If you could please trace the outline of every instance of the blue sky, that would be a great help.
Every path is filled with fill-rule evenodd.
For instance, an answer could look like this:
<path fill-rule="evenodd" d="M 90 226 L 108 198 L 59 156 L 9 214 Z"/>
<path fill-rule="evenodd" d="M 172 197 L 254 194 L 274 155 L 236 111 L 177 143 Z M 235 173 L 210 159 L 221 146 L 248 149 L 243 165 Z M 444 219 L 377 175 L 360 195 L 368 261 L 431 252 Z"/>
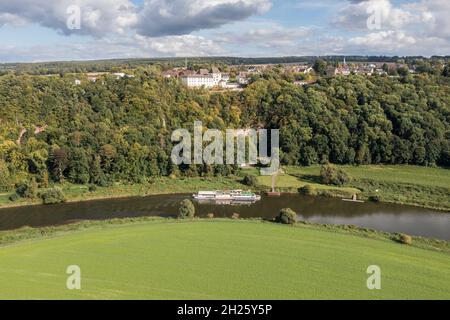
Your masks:
<path fill-rule="evenodd" d="M 234 0 L 17 0 L 0 0 L 0 62 L 98 59 L 105 58 L 190 56 L 216 56 L 220 55 L 249 56 L 322 55 L 331 54 L 349 55 L 353 54 L 382 55 L 450 55 L 450 1 L 446 0 Z M 67 21 L 75 16 L 66 11 L 74 4 L 79 10 L 80 28 L 72 29 L 67 28 Z"/>

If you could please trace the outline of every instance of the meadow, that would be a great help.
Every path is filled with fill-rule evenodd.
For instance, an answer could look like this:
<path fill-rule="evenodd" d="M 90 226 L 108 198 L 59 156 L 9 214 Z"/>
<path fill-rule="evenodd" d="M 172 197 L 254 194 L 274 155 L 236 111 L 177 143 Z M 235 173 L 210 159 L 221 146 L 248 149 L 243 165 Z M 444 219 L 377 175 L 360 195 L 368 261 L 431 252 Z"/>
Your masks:
<path fill-rule="evenodd" d="M 3 244 L 0 248 L 0 299 L 450 299 L 450 256 L 447 243 L 443 245 L 446 250 L 433 250 L 404 245 L 382 238 L 377 239 L 304 225 L 294 227 L 256 221 L 206 220 L 183 221 L 156 220 L 147 222 L 104 225 L 94 222 L 92 227 L 82 228 L 74 232 L 55 232 L 44 238 L 42 229 L 37 237 Z M 66 290 L 67 270 L 68 265 L 78 265 L 81 269 L 81 290 Z M 381 269 L 381 290 L 368 290 L 366 283 L 369 276 L 366 272 L 369 265 L 378 265 Z"/>
<path fill-rule="evenodd" d="M 345 197 L 356 193 L 365 200 L 373 198 L 377 201 L 413 205 L 446 211 L 450 211 L 450 169 L 435 167 L 426 167 L 402 165 L 378 165 L 348 166 L 339 166 L 350 175 L 351 181 L 343 186 L 331 186 L 322 184 L 320 177 L 320 166 L 303 167 L 289 166 L 283 168 L 284 173 L 277 178 L 277 187 L 280 191 L 291 192 L 297 192 L 306 185 L 312 186 L 318 195 Z M 268 190 L 271 185 L 271 177 L 258 177 L 258 181 L 263 189 Z"/>

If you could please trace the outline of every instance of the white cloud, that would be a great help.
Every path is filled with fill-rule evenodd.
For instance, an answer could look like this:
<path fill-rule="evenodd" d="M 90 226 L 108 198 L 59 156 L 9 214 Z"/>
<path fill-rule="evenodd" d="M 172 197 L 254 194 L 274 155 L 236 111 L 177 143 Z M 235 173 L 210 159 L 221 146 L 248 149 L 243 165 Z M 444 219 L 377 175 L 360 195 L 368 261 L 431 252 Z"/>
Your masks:
<path fill-rule="evenodd" d="M 352 1 L 343 6 L 337 13 L 333 19 L 333 25 L 344 28 L 348 30 L 357 31 L 367 31 L 368 29 L 367 23 L 370 16 L 373 15 L 377 15 L 382 29 L 401 28 L 416 20 L 415 14 L 402 8 L 398 8 L 393 6 L 390 0 L 369 0 L 365 1 Z"/>
<path fill-rule="evenodd" d="M 135 7 L 130 0 L 13 0 L 0 0 L 0 12 L 3 14 L 14 16 L 30 23 L 36 24 L 56 30 L 64 34 L 83 34 L 96 36 L 100 36 L 110 32 L 122 33 L 131 25 L 136 23 L 136 16 Z M 81 10 L 81 30 L 72 30 L 67 27 L 67 21 L 71 14 L 66 11 L 73 5 L 78 6 Z"/>
<path fill-rule="evenodd" d="M 128 31 L 135 31 L 139 34 L 147 36 L 186 35 L 198 30 L 214 28 L 231 22 L 243 20 L 253 15 L 265 13 L 271 6 L 270 0 L 145 0 L 142 5 L 134 5 L 132 0 L 0 0 L 0 24 L 11 23 L 21 20 L 57 30 L 65 34 L 83 34 L 97 36 L 102 36 L 112 33 L 124 33 Z M 68 14 L 67 9 L 74 5 L 81 9 L 81 30 L 70 30 L 67 26 Z"/>
<path fill-rule="evenodd" d="M 216 28 L 231 22 L 243 20 L 253 15 L 263 14 L 271 8 L 271 4 L 270 0 L 193 0 L 189 1 L 185 0 L 145 0 L 143 9 L 139 15 L 139 22 L 137 26 L 138 32 L 143 35 L 152 36 L 189 34 L 194 31 Z"/>
<path fill-rule="evenodd" d="M 200 36 L 189 35 L 152 38 L 136 35 L 134 36 L 118 36 L 87 41 L 70 43 L 63 46 L 49 46 L 45 45 L 27 46 L 13 46 L 11 45 L 0 47 L 0 61 L 7 62 L 26 62 L 30 61 L 34 62 L 49 61 L 74 60 L 125 58 L 173 57 L 178 56 L 205 56 L 220 55 L 224 53 L 221 47 L 213 41 Z"/>

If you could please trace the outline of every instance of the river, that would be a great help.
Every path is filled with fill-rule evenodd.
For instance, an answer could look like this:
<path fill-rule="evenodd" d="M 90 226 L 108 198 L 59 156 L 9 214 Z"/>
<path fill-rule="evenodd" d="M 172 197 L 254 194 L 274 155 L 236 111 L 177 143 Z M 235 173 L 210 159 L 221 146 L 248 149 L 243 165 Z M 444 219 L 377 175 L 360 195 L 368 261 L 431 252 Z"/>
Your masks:
<path fill-rule="evenodd" d="M 212 212 L 215 217 L 231 217 L 233 213 L 238 213 L 241 218 L 251 218 L 255 217 L 269 219 L 274 218 L 281 209 L 287 207 L 291 208 L 299 214 L 299 219 L 315 223 L 338 224 L 350 224 L 373 229 L 390 232 L 401 232 L 414 235 L 446 240 L 450 240 L 450 214 L 417 207 L 373 202 L 360 203 L 346 202 L 336 198 L 312 197 L 295 194 L 286 194 L 279 197 L 271 197 L 263 196 L 262 200 L 254 204 L 240 205 L 231 205 L 194 202 L 198 216 L 203 217 Z M 178 211 L 179 203 L 191 195 L 156 195 L 156 196 L 101 200 L 75 203 L 69 203 L 47 206 L 34 206 L 0 209 L 0 230 L 11 230 L 26 226 L 37 227 L 60 225 L 83 220 L 101 220 L 115 218 L 150 216 L 157 216 L 168 217 L 175 216 Z"/>

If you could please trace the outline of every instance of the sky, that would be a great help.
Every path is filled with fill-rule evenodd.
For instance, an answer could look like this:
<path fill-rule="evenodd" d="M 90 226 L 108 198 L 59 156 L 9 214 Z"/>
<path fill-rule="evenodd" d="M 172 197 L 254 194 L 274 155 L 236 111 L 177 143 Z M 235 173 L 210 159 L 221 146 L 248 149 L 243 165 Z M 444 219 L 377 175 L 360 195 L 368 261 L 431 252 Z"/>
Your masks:
<path fill-rule="evenodd" d="M 450 0 L 444 0 L 12 0 L 0 0 L 0 62 L 25 62 L 122 58 L 178 57 L 193 56 L 233 56 L 250 57 L 324 55 L 424 55 L 450 55 Z"/>

